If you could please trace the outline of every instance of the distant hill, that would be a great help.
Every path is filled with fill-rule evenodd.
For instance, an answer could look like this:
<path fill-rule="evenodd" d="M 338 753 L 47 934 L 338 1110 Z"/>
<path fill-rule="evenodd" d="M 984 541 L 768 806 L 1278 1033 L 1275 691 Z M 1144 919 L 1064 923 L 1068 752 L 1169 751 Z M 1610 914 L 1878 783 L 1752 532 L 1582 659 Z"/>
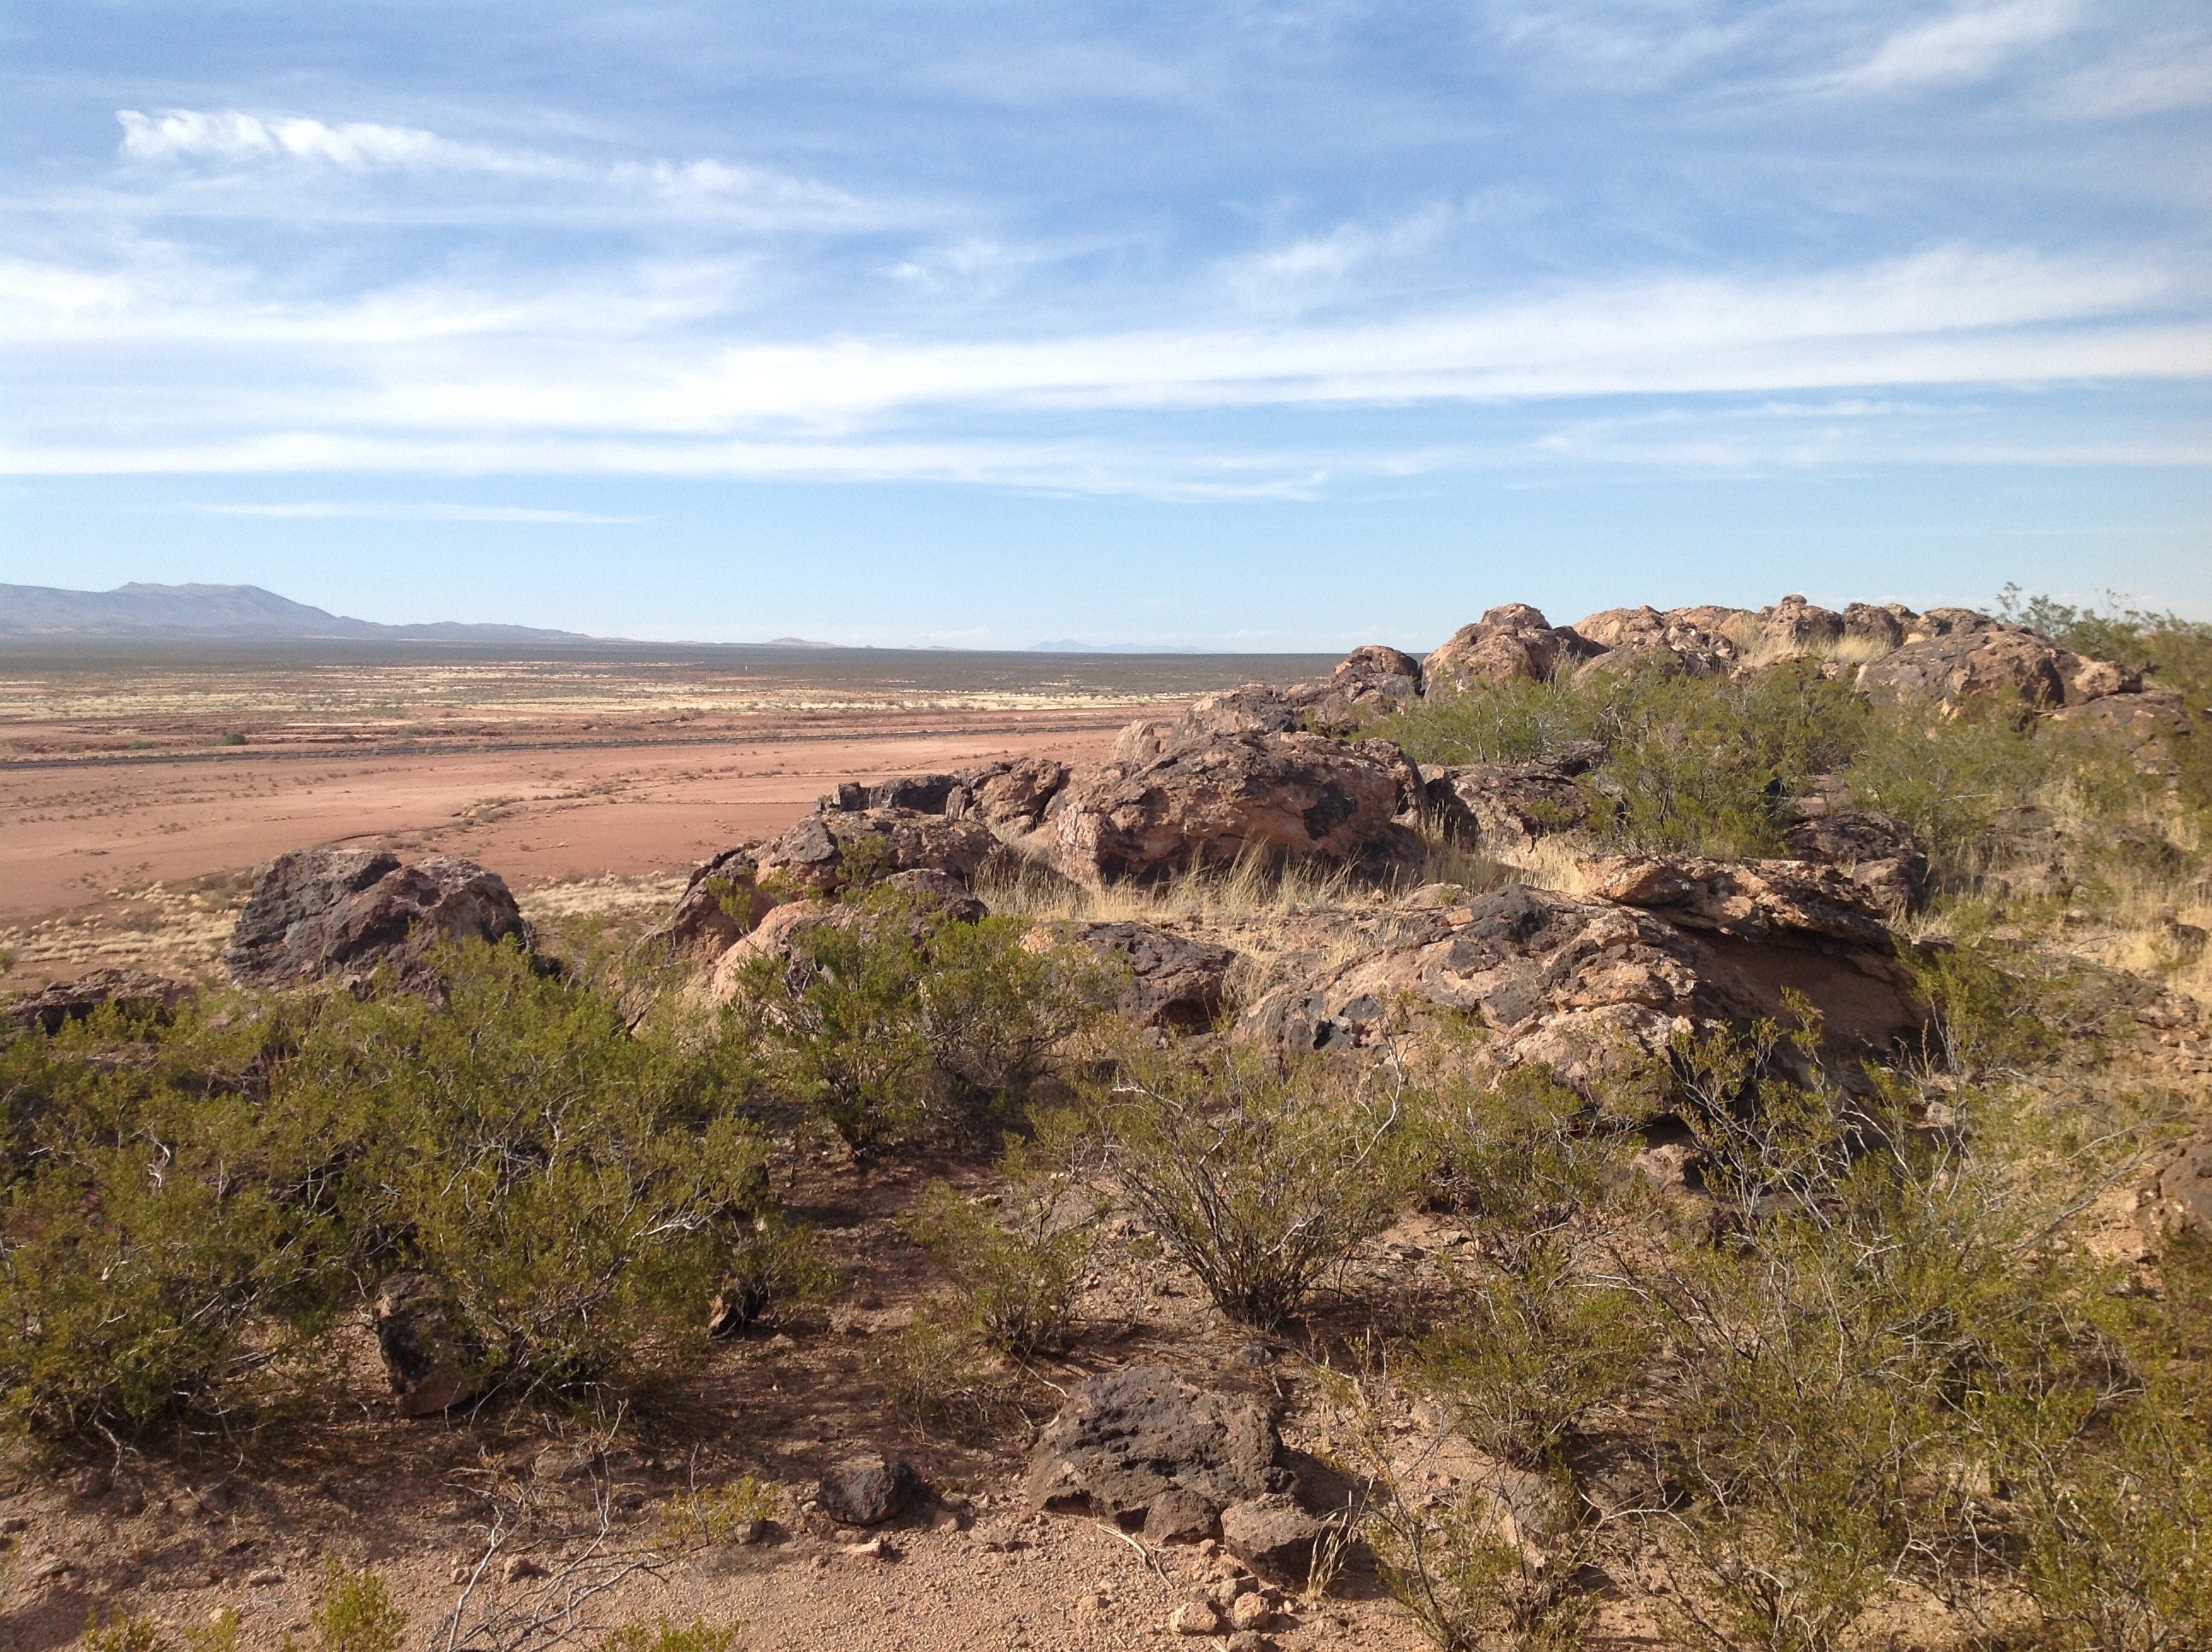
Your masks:
<path fill-rule="evenodd" d="M 545 643 L 592 641 L 582 634 L 513 625 L 445 623 L 392 626 L 335 615 L 252 586 L 128 584 L 105 592 L 0 584 L 0 638 L 105 638 L 236 640 L 319 639 Z"/>
<path fill-rule="evenodd" d="M 1209 651 L 1192 647 L 1170 647 L 1123 643 L 1107 645 L 1092 645 L 1070 640 L 1041 641 L 1030 647 L 1029 652 L 1076 653 L 1157 654 L 1201 654 Z"/>
<path fill-rule="evenodd" d="M 829 642 L 814 641 L 792 636 L 772 638 L 763 647 L 820 649 L 837 648 L 844 646 Z"/>

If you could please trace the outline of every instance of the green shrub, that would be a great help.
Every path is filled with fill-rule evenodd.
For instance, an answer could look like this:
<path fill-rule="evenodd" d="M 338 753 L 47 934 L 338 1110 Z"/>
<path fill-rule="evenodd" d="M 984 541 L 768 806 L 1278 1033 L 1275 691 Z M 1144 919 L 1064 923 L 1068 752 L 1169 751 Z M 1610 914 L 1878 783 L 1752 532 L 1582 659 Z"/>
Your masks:
<path fill-rule="evenodd" d="M 441 1281 L 503 1387 L 628 1385 L 701 1351 L 707 1306 L 735 1251 L 769 1209 L 765 1139 L 730 1108 L 715 1063 L 664 1037 L 631 1035 L 617 1002 L 601 993 L 536 971 L 515 949 L 471 946 L 441 961 L 449 987 L 442 1005 L 398 988 L 327 1005 L 273 1087 L 269 1108 L 338 1143 L 346 1164 L 335 1185 L 347 1228 L 368 1272 L 416 1268 Z"/>
<path fill-rule="evenodd" d="M 317 1652 L 398 1652 L 404 1633 L 406 1614 L 392 1600 L 387 1584 L 371 1569 L 355 1570 L 345 1567 L 334 1555 L 325 1555 L 323 1600 L 309 1619 Z"/>
<path fill-rule="evenodd" d="M 1170 1251 L 1196 1274 L 1218 1307 L 1232 1320 L 1269 1329 L 1299 1311 L 1315 1289 L 1358 1242 L 1389 1224 L 1407 1195 L 1411 1133 L 1395 1073 L 1310 1058 L 1283 1069 L 1255 1051 L 1227 1045 L 1200 1052 L 1133 1050 L 1124 1054 L 1115 1078 L 1091 1087 L 1086 1100 L 1107 1188 L 1133 1206 Z"/>
<path fill-rule="evenodd" d="M 872 1353 L 870 1364 L 897 1415 L 918 1425 L 963 1435 L 988 1430 L 1019 1409 L 1020 1394 L 993 1364 L 988 1348 L 964 1315 L 946 1315 L 926 1307 L 909 1325 L 884 1339 Z"/>
<path fill-rule="evenodd" d="M 737 1624 L 711 1625 L 702 1617 L 684 1626 L 673 1625 L 665 1619 L 658 1619 L 651 1629 L 636 1623 L 623 1625 L 610 1631 L 599 1643 L 600 1652 L 731 1652 L 742 1630 Z"/>
<path fill-rule="evenodd" d="M 234 1419 L 273 1394 L 308 1359 L 343 1286 L 330 1266 L 337 1229 L 323 1187 L 319 1145 L 295 1137 L 249 1096 L 181 1069 L 171 1046 L 189 1046 L 198 1029 L 131 1028 L 101 1016 L 53 1038 L 29 1032 L 0 1045 L 0 1095 L 5 1095 L 6 1159 L 0 1187 L 0 1424 L 50 1436 L 141 1433 L 157 1422 L 185 1415 Z M 110 1039 L 124 1039 L 125 1060 L 102 1057 Z"/>
<path fill-rule="evenodd" d="M 1089 1266 L 1097 1208 L 1066 1209 L 1079 1198 L 1047 1180 L 1024 1177 L 1018 1165 L 996 1215 L 980 1208 L 945 1182 L 934 1183 L 899 1224 L 951 1277 L 968 1318 L 986 1342 L 1019 1357 L 1064 1348 L 1073 1335 L 1075 1298 Z"/>
<path fill-rule="evenodd" d="M 775 1321 L 797 1309 L 829 1299 L 842 1285 L 838 1272 L 822 1257 L 811 1230 L 778 1214 L 755 1214 L 748 1231 L 742 1230 L 725 1260 L 709 1330 L 718 1336 Z"/>

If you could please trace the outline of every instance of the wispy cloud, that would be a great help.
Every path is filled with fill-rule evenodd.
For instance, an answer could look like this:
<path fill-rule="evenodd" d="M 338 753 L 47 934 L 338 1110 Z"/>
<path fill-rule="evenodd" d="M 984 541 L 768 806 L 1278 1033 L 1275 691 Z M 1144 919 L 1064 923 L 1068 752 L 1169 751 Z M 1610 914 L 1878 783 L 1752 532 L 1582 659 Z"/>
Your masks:
<path fill-rule="evenodd" d="M 2024 54 L 2050 45 L 2075 31 L 2083 21 L 2081 0 L 2005 0 L 2005 3 L 1967 7 L 1943 18 L 1901 29 L 1889 35 L 1869 58 L 1835 77 L 1840 86 L 1877 91 L 1903 90 L 1959 84 L 1984 79 Z"/>
<path fill-rule="evenodd" d="M 633 525 L 653 519 L 648 516 L 607 514 L 573 510 L 509 507 L 489 507 L 430 502 L 417 503 L 335 501 L 294 501 L 270 503 L 191 503 L 181 507 L 192 513 L 234 517 L 288 519 L 356 519 L 526 525 Z"/>

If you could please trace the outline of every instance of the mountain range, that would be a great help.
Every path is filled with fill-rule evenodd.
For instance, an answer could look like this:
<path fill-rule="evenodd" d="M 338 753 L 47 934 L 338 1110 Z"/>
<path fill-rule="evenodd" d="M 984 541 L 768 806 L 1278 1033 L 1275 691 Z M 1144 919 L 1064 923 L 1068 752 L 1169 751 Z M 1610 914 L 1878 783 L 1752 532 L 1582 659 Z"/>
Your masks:
<path fill-rule="evenodd" d="M 105 592 L 0 583 L 0 638 L 116 638 L 228 641 L 303 639 L 550 643 L 592 641 L 582 634 L 513 625 L 447 623 L 390 625 L 338 616 L 250 585 L 129 583 Z"/>

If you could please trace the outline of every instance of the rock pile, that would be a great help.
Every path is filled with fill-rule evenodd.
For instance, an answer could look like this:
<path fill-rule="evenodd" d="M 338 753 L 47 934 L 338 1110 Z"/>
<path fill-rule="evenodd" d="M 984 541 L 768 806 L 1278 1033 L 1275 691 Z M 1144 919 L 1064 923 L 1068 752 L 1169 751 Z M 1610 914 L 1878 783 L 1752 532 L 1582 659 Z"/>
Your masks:
<path fill-rule="evenodd" d="M 54 982 L 36 993 L 20 997 L 7 1005 L 5 1012 L 25 1027 L 36 1027 L 50 1034 L 59 1030 L 68 1021 L 83 1019 L 98 1009 L 112 1004 L 126 1014 L 167 1017 L 191 990 L 185 983 L 140 971 L 109 968 L 93 970 L 75 981 Z"/>

